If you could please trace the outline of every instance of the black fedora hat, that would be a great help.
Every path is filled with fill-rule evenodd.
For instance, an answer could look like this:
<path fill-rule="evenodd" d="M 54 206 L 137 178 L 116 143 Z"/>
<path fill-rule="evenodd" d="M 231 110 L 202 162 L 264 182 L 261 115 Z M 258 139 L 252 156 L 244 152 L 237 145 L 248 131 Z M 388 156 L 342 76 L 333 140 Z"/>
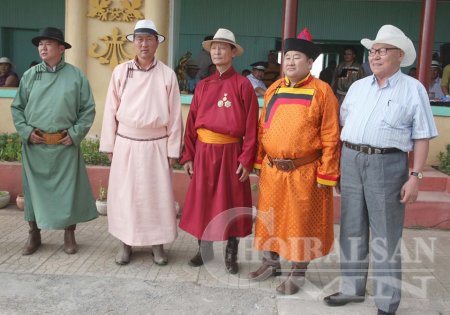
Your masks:
<path fill-rule="evenodd" d="M 40 40 L 45 39 L 50 39 L 55 40 L 64 45 L 66 49 L 70 49 L 72 46 L 64 40 L 64 36 L 61 30 L 57 28 L 53 27 L 47 27 L 45 28 L 40 30 L 39 36 L 32 38 L 31 42 L 36 46 L 40 45 L 39 44 Z"/>

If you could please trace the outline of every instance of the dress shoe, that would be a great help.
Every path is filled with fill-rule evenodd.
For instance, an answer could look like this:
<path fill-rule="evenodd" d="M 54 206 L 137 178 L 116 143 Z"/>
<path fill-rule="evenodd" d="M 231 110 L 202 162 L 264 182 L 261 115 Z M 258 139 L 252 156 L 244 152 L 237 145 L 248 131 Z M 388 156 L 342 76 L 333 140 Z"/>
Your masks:
<path fill-rule="evenodd" d="M 292 263 L 292 268 L 286 280 L 279 285 L 276 289 L 278 293 L 286 295 L 291 295 L 297 293 L 304 284 L 305 282 L 305 276 L 308 263 L 300 263 L 294 262 L 296 263 Z"/>
<path fill-rule="evenodd" d="M 193 267 L 199 267 L 203 265 L 205 263 L 213 259 L 214 257 L 214 253 L 212 245 L 213 245 L 213 242 L 208 241 L 204 241 L 198 240 L 199 246 L 198 252 L 197 252 L 195 256 L 191 258 L 188 264 Z"/>
<path fill-rule="evenodd" d="M 64 238 L 64 252 L 70 255 L 75 254 L 77 251 L 77 245 L 74 234 L 76 226 L 77 225 L 72 225 L 66 228 L 65 227 Z"/>
<path fill-rule="evenodd" d="M 22 251 L 22 255 L 30 255 L 34 253 L 41 245 L 41 238 L 40 229 L 38 229 L 36 222 L 32 221 L 29 221 L 29 235 L 27 241 L 24 246 Z"/>
<path fill-rule="evenodd" d="M 228 240 L 225 253 L 225 266 L 228 273 L 233 274 L 237 274 L 239 267 L 237 261 L 238 248 L 239 240 L 235 237 L 230 237 Z"/>
<path fill-rule="evenodd" d="M 360 303 L 364 301 L 365 300 L 365 296 L 353 295 L 347 295 L 340 292 L 337 292 L 324 298 L 324 302 L 329 306 L 342 306 L 352 302 L 356 303 Z"/>
<path fill-rule="evenodd" d="M 125 265 L 129 263 L 132 252 L 132 247 L 122 242 L 121 241 L 121 245 L 115 259 L 115 263 L 119 265 Z"/>
<path fill-rule="evenodd" d="M 281 275 L 281 266 L 280 264 L 278 255 L 272 259 L 264 257 L 263 257 L 262 261 L 262 265 L 255 271 L 249 273 L 248 276 L 249 279 L 257 281 L 263 281 L 273 276 L 273 277 Z"/>
<path fill-rule="evenodd" d="M 154 263 L 158 265 L 167 265 L 168 263 L 168 258 L 166 253 L 165 252 L 162 244 L 158 244 L 160 245 L 152 245 L 152 249 L 153 259 Z"/>
<path fill-rule="evenodd" d="M 395 312 L 386 312 L 379 309 L 378 310 L 377 315 L 395 315 Z"/>

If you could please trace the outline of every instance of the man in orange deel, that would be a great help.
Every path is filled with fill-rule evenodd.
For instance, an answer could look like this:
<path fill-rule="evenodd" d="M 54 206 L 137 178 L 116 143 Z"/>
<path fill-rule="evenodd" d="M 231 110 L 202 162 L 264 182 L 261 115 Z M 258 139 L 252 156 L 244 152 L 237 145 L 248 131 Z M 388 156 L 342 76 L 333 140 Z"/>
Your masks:
<path fill-rule="evenodd" d="M 260 169 L 260 193 L 254 245 L 257 250 L 264 251 L 262 266 L 248 275 L 251 280 L 262 280 L 280 274 L 280 256 L 293 264 L 286 280 L 277 287 L 277 291 L 282 294 L 293 294 L 298 292 L 303 283 L 308 264 L 311 260 L 328 254 L 333 244 L 333 221 L 332 186 L 336 186 L 339 176 L 339 140 L 338 101 L 328 84 L 312 76 L 310 72 L 314 61 L 320 55 L 320 49 L 312 41 L 308 30 L 304 29 L 297 38 L 287 38 L 284 43 L 284 58 L 283 69 L 285 76 L 270 86 L 265 95 L 265 104 L 259 121 L 258 148 L 255 168 Z"/>

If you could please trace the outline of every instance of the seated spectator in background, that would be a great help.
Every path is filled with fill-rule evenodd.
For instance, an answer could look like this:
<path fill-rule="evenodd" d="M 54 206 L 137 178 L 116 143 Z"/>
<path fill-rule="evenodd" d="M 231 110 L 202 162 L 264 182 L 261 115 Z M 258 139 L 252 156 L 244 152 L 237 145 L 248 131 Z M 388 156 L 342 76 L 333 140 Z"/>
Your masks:
<path fill-rule="evenodd" d="M 187 72 L 186 70 L 187 78 L 187 88 L 189 92 L 189 93 L 193 94 L 196 86 L 200 79 L 198 78 L 199 67 L 194 60 L 189 60 L 187 64 Z"/>
<path fill-rule="evenodd" d="M 251 74 L 251 71 L 248 69 L 244 69 L 243 71 L 242 69 L 241 75 L 246 77 Z"/>
<path fill-rule="evenodd" d="M 356 81 L 364 77 L 364 71 L 361 65 L 356 59 L 356 48 L 349 46 L 344 48 L 344 53 L 343 57 L 344 61 L 339 64 L 336 69 L 333 80 L 332 87 L 335 94 L 338 99 L 340 106 L 344 99 L 347 92 L 352 84 Z"/>
<path fill-rule="evenodd" d="M 268 87 L 279 78 L 280 74 L 280 65 L 278 62 L 277 50 L 270 50 L 268 56 L 268 61 L 266 69 L 264 74 L 264 78 L 262 80 L 267 87 Z"/>
<path fill-rule="evenodd" d="M 328 66 L 321 71 L 319 77 L 319 79 L 323 81 L 328 83 L 331 86 L 333 78 L 333 75 L 337 65 L 335 60 L 333 60 L 329 62 Z"/>
<path fill-rule="evenodd" d="M 444 94 L 448 96 L 449 94 L 450 73 L 450 64 L 449 64 L 444 67 L 442 78 L 441 81 L 441 87 Z"/>
<path fill-rule="evenodd" d="M 209 68 L 212 63 L 211 57 L 209 52 L 202 48 L 202 49 L 199 53 L 195 58 L 195 62 L 199 68 L 198 74 L 197 75 L 200 80 L 210 75 L 211 73 L 210 74 Z M 214 37 L 211 35 L 207 35 L 209 36 L 204 37 L 204 41 L 209 40 L 210 40 Z"/>
<path fill-rule="evenodd" d="M 429 98 L 432 99 L 439 98 L 443 98 L 446 96 L 445 95 L 442 90 L 441 85 L 441 80 L 439 76 L 441 68 L 439 61 L 433 60 L 432 61 L 430 69 L 430 75 L 429 94 Z"/>
<path fill-rule="evenodd" d="M 364 75 L 367 76 L 369 76 L 373 74 L 372 69 L 371 71 L 370 65 L 368 60 L 366 60 L 362 65 L 364 71 Z"/>
<path fill-rule="evenodd" d="M 19 79 L 16 73 L 12 71 L 13 67 L 13 65 L 10 59 L 6 57 L 1 57 L 0 60 L 0 87 L 18 87 L 19 83 Z"/>
<path fill-rule="evenodd" d="M 216 68 L 215 63 L 214 65 L 213 63 L 209 65 L 208 70 L 207 76 L 209 76 L 215 73 L 216 72 Z"/>
<path fill-rule="evenodd" d="M 417 72 L 417 71 L 416 67 L 413 67 L 409 70 L 408 75 L 415 78 L 416 78 Z"/>
<path fill-rule="evenodd" d="M 251 64 L 252 68 L 251 75 L 250 73 L 247 77 L 250 81 L 254 89 L 257 96 L 264 96 L 265 92 L 268 89 L 262 80 L 264 76 L 264 72 L 266 68 L 267 63 L 265 62 L 254 62 L 256 63 Z"/>

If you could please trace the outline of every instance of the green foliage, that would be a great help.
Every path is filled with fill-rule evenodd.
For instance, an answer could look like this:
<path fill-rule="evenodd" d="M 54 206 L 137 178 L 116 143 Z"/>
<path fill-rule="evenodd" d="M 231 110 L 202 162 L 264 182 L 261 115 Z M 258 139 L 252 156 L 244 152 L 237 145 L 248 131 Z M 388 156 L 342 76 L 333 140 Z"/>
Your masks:
<path fill-rule="evenodd" d="M 82 154 L 86 164 L 91 165 L 96 165 L 109 166 L 110 164 L 106 154 L 99 152 L 99 139 L 97 138 L 93 138 L 89 139 L 87 138 L 82 141 L 80 146 Z"/>
<path fill-rule="evenodd" d="M 107 191 L 105 187 L 101 185 L 100 184 L 99 189 L 98 200 L 102 201 L 106 201 L 107 199 Z"/>
<path fill-rule="evenodd" d="M 21 139 L 17 133 L 11 134 L 3 133 L 5 134 L 0 134 L 0 161 L 21 161 Z"/>
<path fill-rule="evenodd" d="M 439 170 L 449 175 L 450 175 L 450 144 L 448 144 L 446 148 L 447 150 L 447 152 L 446 153 L 442 152 L 440 152 L 438 156 L 438 160 L 440 161 Z"/>
<path fill-rule="evenodd" d="M 0 161 L 21 161 L 21 139 L 17 133 L 10 134 L 4 133 L 0 135 Z M 109 166 L 110 163 L 107 157 L 104 153 L 99 152 L 99 138 L 94 138 L 92 139 L 84 139 L 81 143 L 81 151 L 86 164 L 91 165 L 102 165 Z"/>

